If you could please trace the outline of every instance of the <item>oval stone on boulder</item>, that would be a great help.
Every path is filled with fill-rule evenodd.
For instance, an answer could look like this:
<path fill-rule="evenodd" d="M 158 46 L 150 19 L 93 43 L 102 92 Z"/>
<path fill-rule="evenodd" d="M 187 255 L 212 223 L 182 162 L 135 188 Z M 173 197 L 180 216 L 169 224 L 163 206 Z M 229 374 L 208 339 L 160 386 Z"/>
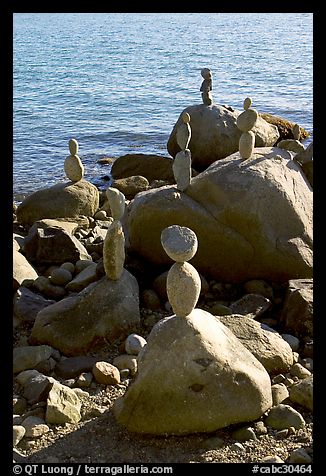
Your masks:
<path fill-rule="evenodd" d="M 247 422 L 259 418 L 272 404 L 270 379 L 265 369 L 257 360 L 226 327 L 206 311 L 196 309 L 186 318 L 180 318 L 175 315 L 161 320 L 154 326 L 147 340 L 147 344 L 138 359 L 138 371 L 135 379 L 122 398 L 116 399 L 113 410 L 118 422 L 130 431 L 153 434 L 190 434 L 196 432 L 211 432 L 234 423 Z"/>
<path fill-rule="evenodd" d="M 41 189 L 26 197 L 18 207 L 16 213 L 18 222 L 27 225 L 31 225 L 36 221 L 45 218 L 71 217 L 69 218 L 77 217 L 81 215 L 93 217 L 99 206 L 99 192 L 96 186 L 83 179 L 76 182 L 70 182 L 58 183 L 48 188 Z"/>

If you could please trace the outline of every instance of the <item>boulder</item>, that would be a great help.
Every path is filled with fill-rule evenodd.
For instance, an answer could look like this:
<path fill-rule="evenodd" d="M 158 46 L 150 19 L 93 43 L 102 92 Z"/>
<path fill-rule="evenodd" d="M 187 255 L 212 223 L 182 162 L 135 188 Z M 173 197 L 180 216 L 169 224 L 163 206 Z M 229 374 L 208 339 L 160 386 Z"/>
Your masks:
<path fill-rule="evenodd" d="M 113 412 L 118 422 L 130 431 L 151 434 L 190 434 L 196 432 L 211 432 L 235 423 L 252 421 L 260 417 L 272 404 L 270 379 L 265 369 L 229 330 L 209 313 L 195 308 L 187 318 L 173 316 L 162 319 L 154 326 L 148 338 L 147 344 L 138 356 L 138 371 L 135 379 L 123 396 L 115 401 Z"/>
<path fill-rule="evenodd" d="M 16 373 L 29 369 L 34 369 L 37 364 L 45 360 L 50 358 L 54 351 L 54 349 L 47 345 L 42 345 L 38 346 L 28 346 L 18 347 L 13 350 L 13 372 Z"/>
<path fill-rule="evenodd" d="M 50 187 L 39 190 L 26 197 L 18 207 L 16 212 L 18 222 L 27 225 L 31 225 L 36 221 L 45 218 L 71 217 L 72 218 L 82 215 L 87 216 L 93 216 L 99 207 L 99 193 L 97 187 L 85 180 L 81 180 L 77 182 L 68 182 L 58 183 Z"/>
<path fill-rule="evenodd" d="M 148 189 L 149 185 L 148 179 L 140 175 L 135 175 L 128 177 L 114 180 L 111 185 L 116 188 L 124 194 L 127 199 L 132 199 L 138 193 L 147 189 Z"/>
<path fill-rule="evenodd" d="M 79 240 L 68 232 L 61 228 L 54 226 L 50 226 L 43 228 L 36 223 L 30 228 L 29 232 L 24 241 L 24 252 L 28 260 L 39 263 L 46 263 L 51 264 L 56 263 L 61 264 L 67 261 L 75 262 L 81 260 L 91 259 L 85 247 L 81 244 Z"/>
<path fill-rule="evenodd" d="M 295 123 L 281 117 L 277 116 L 267 113 L 260 113 L 260 116 L 267 122 L 276 126 L 280 135 L 279 140 L 294 139 L 293 130 Z M 300 140 L 303 140 L 310 136 L 309 134 L 304 128 L 300 127 Z"/>
<path fill-rule="evenodd" d="M 229 328 L 248 350 L 257 358 L 270 374 L 275 374 L 289 371 L 293 363 L 293 353 L 291 348 L 287 342 L 283 339 L 279 333 L 268 326 L 258 322 L 249 317 L 234 314 L 222 316 L 218 318 L 225 326 Z"/>
<path fill-rule="evenodd" d="M 169 157 L 146 154 L 126 154 L 126 155 L 118 157 L 114 162 L 111 169 L 111 174 L 114 179 L 119 179 L 137 175 L 144 177 L 150 182 L 157 179 L 166 180 L 174 184 L 174 176 L 172 168 L 173 160 Z"/>
<path fill-rule="evenodd" d="M 20 286 L 25 279 L 30 279 L 34 280 L 38 278 L 38 273 L 29 262 L 23 254 L 15 249 L 13 249 L 13 290 L 16 291 Z"/>
<path fill-rule="evenodd" d="M 52 304 L 54 304 L 54 300 L 45 299 L 44 297 L 39 294 L 37 294 L 25 287 L 20 287 L 15 294 L 13 302 L 13 309 L 15 316 L 24 321 L 34 322 L 37 314 L 40 310 Z"/>
<path fill-rule="evenodd" d="M 125 269 L 119 280 L 110 280 L 105 276 L 97 282 L 89 284 L 86 288 L 76 295 L 68 297 L 46 308 L 38 313 L 30 337 L 30 343 L 47 343 L 67 355 L 77 355 L 86 353 L 94 344 L 108 341 L 112 342 L 118 338 L 126 336 L 138 326 L 140 317 L 139 306 L 139 292 L 137 280 Z"/>
<path fill-rule="evenodd" d="M 313 335 L 313 279 L 294 279 L 289 281 L 289 286 L 286 294 L 284 303 L 280 318 L 281 325 L 287 332 L 291 332 L 295 336 L 299 338 L 310 336 L 311 338 Z"/>
<path fill-rule="evenodd" d="M 243 161 L 237 153 L 214 163 L 205 171 L 193 178 L 185 194 L 172 185 L 143 192 L 137 195 L 129 205 L 126 219 L 130 249 L 157 265 L 171 265 L 172 261 L 165 253 L 160 241 L 161 232 L 165 228 L 175 224 L 188 227 L 196 233 L 198 240 L 198 250 L 191 262 L 201 274 L 223 282 L 243 282 L 254 279 L 264 279 L 268 281 L 283 282 L 295 278 L 312 277 L 312 224 L 313 220 L 312 191 L 298 164 L 291 159 L 288 152 L 278 148 L 256 148 L 251 159 Z"/>
<path fill-rule="evenodd" d="M 231 111 L 227 108 L 223 106 L 214 104 L 208 107 L 204 104 L 188 106 L 180 115 L 170 134 L 167 144 L 167 150 L 174 158 L 180 149 L 176 139 L 176 133 L 179 127 L 182 123 L 182 115 L 186 112 L 191 116 L 191 139 L 188 147 L 191 151 L 192 165 L 196 170 L 203 170 L 217 160 L 222 159 L 230 155 L 239 150 L 239 143 L 241 132 L 236 123 L 238 116 L 243 112 L 235 110 Z M 259 116 L 257 122 L 252 131 L 255 135 L 255 147 L 265 147 L 272 146 L 277 142 L 279 135 L 277 127 L 266 122 L 263 118 Z"/>

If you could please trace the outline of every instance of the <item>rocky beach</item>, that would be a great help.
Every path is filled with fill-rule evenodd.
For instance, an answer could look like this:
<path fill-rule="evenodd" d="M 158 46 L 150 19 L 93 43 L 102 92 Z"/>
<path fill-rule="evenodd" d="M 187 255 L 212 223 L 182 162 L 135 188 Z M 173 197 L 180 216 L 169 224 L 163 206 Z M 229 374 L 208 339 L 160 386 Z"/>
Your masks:
<path fill-rule="evenodd" d="M 303 146 L 307 131 L 286 119 L 257 112 L 251 99 L 246 97 L 242 111 L 214 103 L 206 67 L 201 91 L 203 103 L 185 107 L 171 132 L 167 145 L 168 155 L 129 154 L 116 158 L 111 166 L 111 185 L 103 191 L 85 179 L 82 153 L 78 147 L 78 138 L 69 140 L 69 155 L 61 159 L 67 180 L 29 194 L 13 211 L 13 430 L 14 462 L 42 463 L 281 463 L 307 465 L 313 462 L 313 209 L 313 145 Z"/>

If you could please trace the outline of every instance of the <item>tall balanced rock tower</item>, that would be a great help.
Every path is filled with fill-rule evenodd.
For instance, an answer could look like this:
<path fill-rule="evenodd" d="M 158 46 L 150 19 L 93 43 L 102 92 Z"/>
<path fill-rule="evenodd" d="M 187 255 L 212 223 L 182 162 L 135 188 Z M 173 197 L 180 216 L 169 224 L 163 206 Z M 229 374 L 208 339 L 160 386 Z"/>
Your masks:
<path fill-rule="evenodd" d="M 107 277 L 112 280 L 118 280 L 121 276 L 124 268 L 125 254 L 125 239 L 123 229 L 120 221 L 124 215 L 125 207 L 125 198 L 122 192 L 117 189 L 110 187 L 107 188 L 106 193 L 111 210 L 111 213 L 114 220 L 108 229 L 104 242 L 103 249 L 103 263 L 105 272 Z"/>
<path fill-rule="evenodd" d="M 78 155 L 78 151 L 79 147 L 76 139 L 70 139 L 69 144 L 69 150 L 71 155 L 65 159 L 64 168 L 66 174 L 69 180 L 76 182 L 82 179 L 84 175 L 84 167 Z"/>
<path fill-rule="evenodd" d="M 200 294 L 201 286 L 201 281 L 198 271 L 188 262 L 197 253 L 198 243 L 196 234 L 190 228 L 173 225 L 164 229 L 161 234 L 161 242 L 165 251 L 170 258 L 175 261 L 168 273 L 167 280 L 167 293 L 169 301 L 176 316 L 185 317 L 190 314 L 196 305 Z"/>
<path fill-rule="evenodd" d="M 202 99 L 204 104 L 207 105 L 212 105 L 213 103 L 212 92 L 211 94 L 212 86 L 212 75 L 211 70 L 207 68 L 204 68 L 201 70 L 201 74 L 204 79 L 204 80 L 201 85 L 200 91 L 202 92 Z"/>
<path fill-rule="evenodd" d="M 185 191 L 189 185 L 191 181 L 191 153 L 188 147 L 191 138 L 190 115 L 185 111 L 182 116 L 182 121 L 181 125 L 177 128 L 176 139 L 178 144 L 181 149 L 181 151 L 177 153 L 174 159 L 172 167 L 178 190 Z"/>
<path fill-rule="evenodd" d="M 252 99 L 248 97 L 244 101 L 244 110 L 237 118 L 237 126 L 242 132 L 239 142 L 239 150 L 240 154 L 243 159 L 249 159 L 251 156 L 254 148 L 255 142 L 255 134 L 250 130 L 256 125 L 258 118 L 258 113 L 255 109 L 251 109 Z"/>
<path fill-rule="evenodd" d="M 196 235 L 191 229 L 174 224 L 161 232 L 161 244 L 170 258 L 176 261 L 169 271 L 167 281 L 167 291 L 169 300 L 175 314 L 165 318 L 156 323 L 147 339 L 147 343 L 138 355 L 138 370 L 134 380 L 123 397 L 116 400 L 113 407 L 113 412 L 118 422 L 130 431 L 151 434 L 191 434 L 197 432 L 211 432 L 235 423 L 254 421 L 262 415 L 272 404 L 270 377 L 264 367 L 230 330 L 211 314 L 201 309 L 195 308 L 200 292 L 200 278 L 195 268 L 187 262 L 196 254 L 198 244 Z"/>

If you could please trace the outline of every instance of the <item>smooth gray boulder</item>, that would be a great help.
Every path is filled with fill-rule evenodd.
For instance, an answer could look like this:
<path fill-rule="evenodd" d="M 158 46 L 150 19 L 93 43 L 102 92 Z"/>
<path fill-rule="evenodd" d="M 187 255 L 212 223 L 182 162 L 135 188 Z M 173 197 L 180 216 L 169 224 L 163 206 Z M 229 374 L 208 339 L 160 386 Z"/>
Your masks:
<path fill-rule="evenodd" d="M 58 183 L 50 187 L 38 190 L 25 198 L 22 203 L 18 206 L 16 214 L 18 222 L 27 225 L 31 225 L 36 221 L 45 218 L 54 218 L 65 217 L 76 218 L 80 216 L 93 216 L 99 207 L 99 192 L 96 186 L 83 179 L 76 182 L 68 182 Z"/>
<path fill-rule="evenodd" d="M 313 197 L 312 190 L 299 165 L 292 160 L 288 152 L 276 147 L 270 148 L 256 148 L 250 159 L 243 161 L 238 152 L 214 163 L 205 171 L 193 178 L 185 194 L 173 186 L 167 186 L 143 192 L 137 195 L 128 208 L 126 224 L 128 229 L 129 245 L 132 250 L 156 265 L 171 264 L 171 260 L 165 253 L 160 241 L 161 232 L 164 228 L 177 224 L 192 229 L 197 236 L 199 244 L 197 252 L 191 262 L 199 272 L 219 281 L 230 282 L 243 282 L 254 279 L 264 279 L 268 281 L 283 282 L 295 278 L 310 278 L 313 272 L 313 253 L 312 249 L 313 227 Z"/>
<path fill-rule="evenodd" d="M 225 326 L 207 312 L 195 308 L 187 318 L 173 316 L 162 319 L 154 326 L 147 340 L 147 344 L 138 356 L 138 371 L 135 379 L 123 396 L 115 401 L 113 412 L 118 422 L 130 431 L 151 434 L 190 434 L 196 432 L 211 432 L 234 423 L 247 422 L 259 418 L 272 404 L 271 388 L 269 375 L 258 361 Z"/>
<path fill-rule="evenodd" d="M 118 338 L 125 337 L 137 327 L 140 318 L 139 303 L 139 290 L 137 280 L 125 269 L 119 280 L 110 280 L 105 276 L 98 281 L 90 284 L 77 295 L 68 297 L 46 308 L 38 313 L 30 337 L 30 343 L 42 343 L 51 345 L 66 355 L 78 355 L 83 354 L 90 350 L 94 344 L 108 341 L 112 342 Z"/>

